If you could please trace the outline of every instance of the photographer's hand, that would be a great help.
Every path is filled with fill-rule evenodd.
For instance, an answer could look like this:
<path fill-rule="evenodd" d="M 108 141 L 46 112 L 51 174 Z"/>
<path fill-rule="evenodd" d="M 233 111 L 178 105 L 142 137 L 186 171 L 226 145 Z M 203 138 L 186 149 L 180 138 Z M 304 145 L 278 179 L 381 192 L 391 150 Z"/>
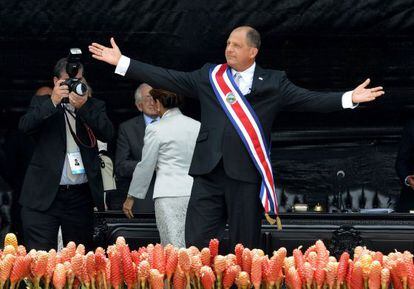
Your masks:
<path fill-rule="evenodd" d="M 61 85 L 65 80 L 62 79 L 55 82 L 55 85 L 52 92 L 51 99 L 54 105 L 56 106 L 61 103 L 62 99 L 63 98 L 68 96 L 69 94 L 68 86 L 66 85 Z"/>
<path fill-rule="evenodd" d="M 97 43 L 93 43 L 89 46 L 89 50 L 92 54 L 92 57 L 99 60 L 103 61 L 116 66 L 117 65 L 122 54 L 119 48 L 116 44 L 114 39 L 113 36 L 110 40 L 111 44 L 112 47 L 110 48 Z"/>
<path fill-rule="evenodd" d="M 88 99 L 88 97 L 86 96 L 80 96 L 77 94 L 73 92 L 72 91 L 69 95 L 69 102 L 75 109 L 79 109 L 85 104 Z"/>

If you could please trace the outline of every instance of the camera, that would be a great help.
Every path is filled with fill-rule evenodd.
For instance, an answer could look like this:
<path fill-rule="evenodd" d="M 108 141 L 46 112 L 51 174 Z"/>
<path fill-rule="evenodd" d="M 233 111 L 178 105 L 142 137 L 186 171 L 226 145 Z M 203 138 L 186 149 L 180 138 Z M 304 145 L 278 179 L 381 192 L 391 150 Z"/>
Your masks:
<path fill-rule="evenodd" d="M 82 66 L 81 62 L 80 62 L 82 54 L 81 49 L 77 48 L 71 48 L 68 55 L 67 59 L 67 63 L 65 68 L 69 78 L 60 84 L 62 85 L 67 85 L 70 93 L 72 91 L 81 96 L 85 95 L 87 91 L 87 86 L 76 77 L 78 73 Z M 68 103 L 70 98 L 66 97 L 62 99 L 62 103 Z"/>

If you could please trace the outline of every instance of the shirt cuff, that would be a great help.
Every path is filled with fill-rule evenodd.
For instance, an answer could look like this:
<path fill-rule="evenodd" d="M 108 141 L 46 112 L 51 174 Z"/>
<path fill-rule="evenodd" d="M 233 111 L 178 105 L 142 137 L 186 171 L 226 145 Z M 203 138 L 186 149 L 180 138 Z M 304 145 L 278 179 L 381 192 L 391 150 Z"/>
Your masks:
<path fill-rule="evenodd" d="M 342 107 L 345 109 L 349 108 L 353 109 L 357 107 L 360 104 L 354 104 L 352 101 L 352 95 L 353 91 L 348 91 L 344 93 L 342 97 Z"/>
<path fill-rule="evenodd" d="M 115 72 L 115 73 L 120 75 L 125 76 L 126 73 L 129 67 L 130 63 L 130 58 L 122 55 L 116 67 Z"/>
<path fill-rule="evenodd" d="M 407 176 L 404 180 L 404 182 L 406 186 L 410 186 L 410 183 L 409 185 L 408 180 L 409 176 Z"/>

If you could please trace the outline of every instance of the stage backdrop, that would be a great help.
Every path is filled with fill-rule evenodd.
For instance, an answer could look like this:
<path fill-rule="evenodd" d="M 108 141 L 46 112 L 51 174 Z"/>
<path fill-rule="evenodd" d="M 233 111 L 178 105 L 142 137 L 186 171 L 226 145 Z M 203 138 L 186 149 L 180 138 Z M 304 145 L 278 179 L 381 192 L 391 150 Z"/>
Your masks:
<path fill-rule="evenodd" d="M 387 179 L 386 184 L 377 185 L 387 191 L 398 192 L 398 185 L 393 168 L 393 164 L 400 128 L 410 115 L 414 89 L 414 4 L 412 0 L 316 1 L 306 0 L 252 1 L 248 0 L 228 1 L 115 0 L 109 1 L 36 1 L 0 1 L 0 102 L 1 110 L 0 127 L 2 132 L 16 129 L 18 119 L 25 111 L 33 93 L 40 86 L 51 85 L 52 69 L 57 59 L 66 56 L 70 47 L 82 48 L 87 78 L 94 90 L 94 96 L 105 100 L 111 117 L 115 124 L 134 116 L 133 91 L 138 84 L 113 74 L 113 67 L 94 61 L 89 54 L 86 46 L 93 41 L 109 44 L 109 38 L 114 37 L 125 55 L 158 65 L 188 71 L 199 67 L 206 62 L 224 62 L 223 52 L 228 34 L 237 25 L 252 25 L 262 33 L 262 47 L 257 62 L 264 67 L 285 70 L 294 83 L 311 89 L 322 90 L 350 90 L 370 76 L 373 85 L 384 85 L 386 92 L 385 96 L 369 106 L 362 106 L 355 110 L 331 114 L 282 113 L 274 127 L 274 161 L 280 181 L 293 186 L 293 190 L 299 189 L 293 180 L 304 173 L 310 184 L 328 182 L 318 170 L 325 165 L 325 157 L 337 164 L 342 154 L 327 156 L 321 144 L 338 145 L 337 137 L 344 130 L 349 133 L 349 138 L 340 141 L 346 149 L 349 143 L 354 147 L 366 149 L 365 144 L 369 143 L 373 152 L 382 151 L 377 145 L 391 134 L 393 140 L 382 155 L 357 149 L 346 150 L 348 171 L 357 172 L 361 167 L 369 170 L 386 168 L 381 177 Z M 374 136 L 353 138 L 357 128 L 374 128 L 382 132 Z M 199 110 L 197 101 L 189 100 L 184 110 L 188 114 L 197 118 Z M 304 138 L 307 146 L 316 146 L 312 154 L 296 154 L 291 151 L 302 147 Z M 362 171 L 352 176 L 364 183 L 378 181 Z M 338 166 L 331 166 L 326 176 L 335 175 Z M 323 160 L 316 162 L 310 159 L 305 167 L 302 163 L 311 156 Z M 334 190 L 321 183 L 319 191 Z M 314 132 L 315 138 L 309 138 L 309 132 Z M 299 159 L 295 162 L 291 155 L 297 155 Z M 376 168 L 371 167 L 374 158 Z"/>

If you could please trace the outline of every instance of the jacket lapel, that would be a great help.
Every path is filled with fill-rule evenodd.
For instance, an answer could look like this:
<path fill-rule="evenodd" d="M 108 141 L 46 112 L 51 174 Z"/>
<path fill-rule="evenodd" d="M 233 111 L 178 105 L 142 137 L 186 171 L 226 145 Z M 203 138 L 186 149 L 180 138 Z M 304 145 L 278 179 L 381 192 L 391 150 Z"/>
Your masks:
<path fill-rule="evenodd" d="M 252 83 L 251 94 L 252 96 L 256 96 L 260 95 L 261 89 L 266 79 L 265 75 L 266 73 L 264 69 L 263 69 L 258 65 L 256 65 Z"/>

